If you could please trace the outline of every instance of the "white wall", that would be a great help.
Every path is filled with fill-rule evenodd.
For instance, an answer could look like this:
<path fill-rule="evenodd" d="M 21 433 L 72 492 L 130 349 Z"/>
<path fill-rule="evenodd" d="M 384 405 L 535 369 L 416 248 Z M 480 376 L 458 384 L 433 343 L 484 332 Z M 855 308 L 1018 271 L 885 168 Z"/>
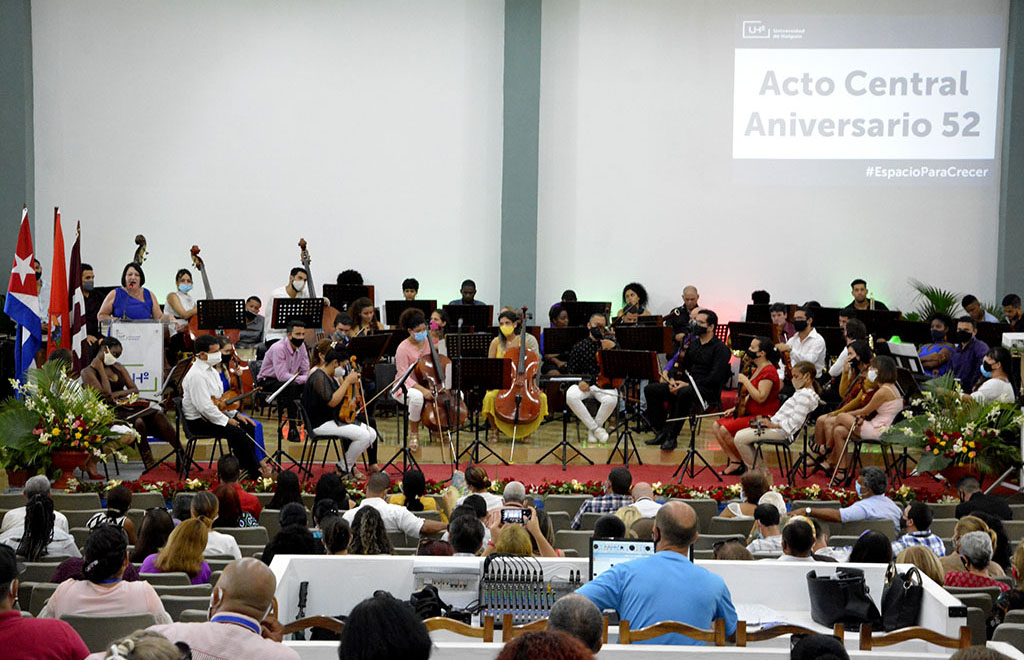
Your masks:
<path fill-rule="evenodd" d="M 733 66 L 738 16 L 764 16 L 766 3 L 662 0 L 561 0 L 544 4 L 541 94 L 538 302 L 553 303 L 564 288 L 575 288 L 581 299 L 620 300 L 622 286 L 633 279 L 647 285 L 656 314 L 677 305 L 683 284 L 697 284 L 704 303 L 726 320 L 738 319 L 753 290 L 765 288 L 777 299 L 795 303 L 815 298 L 827 306 L 849 303 L 849 281 L 863 276 L 879 299 L 906 309 L 914 308 L 908 277 L 994 300 L 999 185 L 942 187 L 914 185 L 824 186 L 791 181 L 786 184 L 753 186 L 737 182 L 731 157 Z M 828 2 L 829 15 L 943 15 L 965 10 L 962 3 L 862 1 Z M 795 0 L 770 4 L 773 15 L 821 14 L 821 3 Z M 1006 15 L 1006 2 L 971 3 L 971 10 Z"/>
<path fill-rule="evenodd" d="M 288 268 L 298 264 L 298 238 L 307 238 L 317 288 L 345 268 L 357 268 L 377 289 L 377 300 L 400 297 L 401 279 L 413 275 L 421 281 L 421 297 L 451 300 L 465 277 L 476 278 L 481 300 L 497 299 L 499 259 L 503 44 L 503 3 L 471 0 L 400 0 L 295 2 L 174 0 L 48 0 L 32 4 L 35 112 L 37 249 L 49 273 L 52 206 L 61 205 L 68 247 L 74 239 L 73 221 L 82 220 L 83 259 L 97 267 L 99 284 L 113 284 L 133 252 L 135 233 L 145 233 L 150 245 L 146 284 L 161 298 L 173 288 L 174 270 L 189 265 L 188 247 L 199 244 L 218 297 L 262 296 L 287 281 Z"/>

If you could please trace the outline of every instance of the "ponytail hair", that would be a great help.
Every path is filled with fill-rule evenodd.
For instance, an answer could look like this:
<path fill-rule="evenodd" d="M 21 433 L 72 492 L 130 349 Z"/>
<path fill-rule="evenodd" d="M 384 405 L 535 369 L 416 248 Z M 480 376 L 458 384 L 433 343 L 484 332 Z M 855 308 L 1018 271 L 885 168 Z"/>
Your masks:
<path fill-rule="evenodd" d="M 816 378 L 817 374 L 817 369 L 814 364 L 808 361 L 802 361 L 792 366 L 793 369 L 798 371 L 803 375 L 809 376 L 813 388 L 816 394 L 820 396 L 822 389 Z"/>
<path fill-rule="evenodd" d="M 219 511 L 219 500 L 209 491 L 202 491 L 195 494 L 192 499 L 191 506 L 191 515 L 205 524 L 208 528 L 212 528 L 214 520 L 217 518 Z"/>
<path fill-rule="evenodd" d="M 94 583 L 100 583 L 117 575 L 124 565 L 127 555 L 127 536 L 122 528 L 111 525 L 102 525 L 94 530 L 87 538 L 84 545 L 82 574 L 84 578 Z"/>
<path fill-rule="evenodd" d="M 21 540 L 16 551 L 16 555 L 23 556 L 28 561 L 36 561 L 41 557 L 47 554 L 47 546 L 53 540 L 54 526 L 54 510 L 53 503 L 47 493 L 34 495 L 26 505 L 25 525 Z"/>
<path fill-rule="evenodd" d="M 422 472 L 418 470 L 410 470 L 405 473 L 402 482 L 402 491 L 405 497 L 405 507 L 411 511 L 424 511 L 424 505 L 420 499 L 425 493 L 425 478 Z"/>

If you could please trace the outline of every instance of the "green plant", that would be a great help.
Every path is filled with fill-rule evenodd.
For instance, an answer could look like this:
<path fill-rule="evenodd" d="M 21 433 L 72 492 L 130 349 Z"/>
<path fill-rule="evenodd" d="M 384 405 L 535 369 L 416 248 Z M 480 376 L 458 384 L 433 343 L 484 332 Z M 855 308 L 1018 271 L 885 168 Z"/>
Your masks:
<path fill-rule="evenodd" d="M 960 314 L 959 302 L 962 298 L 961 294 L 929 285 L 912 278 L 908 281 L 917 293 L 917 298 L 922 299 L 915 311 L 903 315 L 908 320 L 924 320 L 935 314 L 940 313 L 954 318 Z"/>

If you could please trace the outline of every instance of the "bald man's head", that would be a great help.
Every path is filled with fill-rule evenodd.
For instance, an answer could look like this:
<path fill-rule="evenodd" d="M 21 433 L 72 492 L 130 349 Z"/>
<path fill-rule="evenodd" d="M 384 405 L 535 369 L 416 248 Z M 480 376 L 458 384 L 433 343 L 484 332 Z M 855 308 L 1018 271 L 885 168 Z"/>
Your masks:
<path fill-rule="evenodd" d="M 254 558 L 244 558 L 232 562 L 226 566 L 215 587 L 211 607 L 211 615 L 221 611 L 236 612 L 262 621 L 271 607 L 276 589 L 276 578 L 268 566 Z"/>
<path fill-rule="evenodd" d="M 672 549 L 681 552 L 685 552 L 698 536 L 698 519 L 693 508 L 684 502 L 674 501 L 667 503 L 660 508 L 655 519 L 655 539 L 658 550 Z"/>
<path fill-rule="evenodd" d="M 650 484 L 645 482 L 637 482 L 632 489 L 632 496 L 635 501 L 644 498 L 654 499 L 654 491 Z"/>
<path fill-rule="evenodd" d="M 686 310 L 692 310 L 696 308 L 699 300 L 699 294 L 695 286 L 689 285 L 683 288 L 682 296 Z"/>

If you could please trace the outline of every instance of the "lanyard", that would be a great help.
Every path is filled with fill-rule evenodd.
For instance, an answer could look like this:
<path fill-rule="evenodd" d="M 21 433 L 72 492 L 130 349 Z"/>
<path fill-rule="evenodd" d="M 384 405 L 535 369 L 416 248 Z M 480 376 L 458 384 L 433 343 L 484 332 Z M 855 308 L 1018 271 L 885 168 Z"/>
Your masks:
<path fill-rule="evenodd" d="M 216 614 L 211 620 L 211 622 L 236 624 L 244 627 L 252 631 L 257 634 L 261 634 L 261 626 L 258 624 L 248 619 L 227 614 Z"/>
<path fill-rule="evenodd" d="M 116 583 L 121 581 L 121 578 L 110 578 L 112 579 L 108 579 L 100 581 L 100 584 L 109 584 Z"/>

